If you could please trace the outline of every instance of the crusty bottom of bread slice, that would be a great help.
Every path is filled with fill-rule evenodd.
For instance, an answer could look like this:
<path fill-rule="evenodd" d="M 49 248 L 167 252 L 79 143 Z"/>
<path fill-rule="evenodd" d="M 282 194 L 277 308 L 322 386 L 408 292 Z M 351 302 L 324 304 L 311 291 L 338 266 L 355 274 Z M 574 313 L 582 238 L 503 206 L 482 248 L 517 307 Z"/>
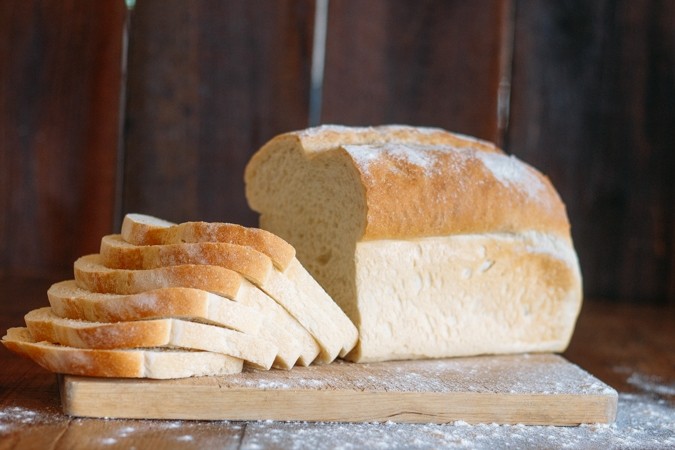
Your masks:
<path fill-rule="evenodd" d="M 2 343 L 10 350 L 31 359 L 44 368 L 52 372 L 82 376 L 169 379 L 199 376 L 217 376 L 242 372 L 243 360 L 222 354 L 202 351 L 190 351 L 174 349 L 125 349 L 99 350 L 68 347 L 45 342 L 35 342 L 27 328 L 10 328 L 2 339 Z"/>

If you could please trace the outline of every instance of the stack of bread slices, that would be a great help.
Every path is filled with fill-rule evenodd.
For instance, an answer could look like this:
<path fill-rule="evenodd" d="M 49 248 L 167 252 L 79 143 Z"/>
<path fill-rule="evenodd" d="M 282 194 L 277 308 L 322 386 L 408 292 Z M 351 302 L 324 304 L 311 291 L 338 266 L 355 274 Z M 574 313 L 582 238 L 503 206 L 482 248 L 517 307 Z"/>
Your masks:
<path fill-rule="evenodd" d="M 74 279 L 53 284 L 48 292 L 50 306 L 31 311 L 25 316 L 26 328 L 11 328 L 1 342 L 11 350 L 29 357 L 50 371 L 79 375 L 109 377 L 179 378 L 193 376 L 220 375 L 239 372 L 245 366 L 263 370 L 272 368 L 289 369 L 297 364 L 328 363 L 347 354 L 357 343 L 358 333 L 354 325 L 298 261 L 292 246 L 272 233 L 259 229 L 224 223 L 189 222 L 176 224 L 145 215 L 130 214 L 125 217 L 120 235 L 103 236 L 100 253 L 81 257 L 74 264 Z"/>

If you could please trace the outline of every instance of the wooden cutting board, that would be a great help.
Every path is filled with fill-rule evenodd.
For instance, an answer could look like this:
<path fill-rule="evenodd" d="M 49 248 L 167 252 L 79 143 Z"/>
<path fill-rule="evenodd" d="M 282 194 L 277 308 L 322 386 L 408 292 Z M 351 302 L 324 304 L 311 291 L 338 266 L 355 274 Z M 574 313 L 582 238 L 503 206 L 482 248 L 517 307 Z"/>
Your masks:
<path fill-rule="evenodd" d="M 227 420 L 250 420 L 445 423 L 449 422 L 556 425 L 575 425 L 583 423 L 612 423 L 616 416 L 617 392 L 564 358 L 550 354 L 538 354 L 359 364 L 340 362 L 322 366 L 300 367 L 287 371 L 247 371 L 236 375 L 175 380 L 111 379 L 64 376 L 59 379 L 64 412 L 74 416 L 128 418 Z"/>

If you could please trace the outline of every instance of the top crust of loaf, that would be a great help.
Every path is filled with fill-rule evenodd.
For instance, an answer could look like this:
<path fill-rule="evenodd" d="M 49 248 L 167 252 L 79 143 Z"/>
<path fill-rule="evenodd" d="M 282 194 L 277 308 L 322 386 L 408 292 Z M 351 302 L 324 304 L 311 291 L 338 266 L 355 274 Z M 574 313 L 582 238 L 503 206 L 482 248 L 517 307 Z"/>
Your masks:
<path fill-rule="evenodd" d="M 324 163 L 324 158 L 340 160 L 354 169 L 363 191 L 366 209 L 365 225 L 359 240 L 396 239 L 472 233 L 538 231 L 549 232 L 569 239 L 569 225 L 564 205 L 549 180 L 535 169 L 487 142 L 435 128 L 419 128 L 404 126 L 385 126 L 365 128 L 334 126 L 323 126 L 306 130 L 279 135 L 266 144 L 253 156 L 246 169 L 247 197 L 252 208 L 264 214 L 275 209 L 269 204 L 275 200 L 257 194 L 254 186 L 256 173 L 279 149 L 293 148 L 304 162 Z"/>

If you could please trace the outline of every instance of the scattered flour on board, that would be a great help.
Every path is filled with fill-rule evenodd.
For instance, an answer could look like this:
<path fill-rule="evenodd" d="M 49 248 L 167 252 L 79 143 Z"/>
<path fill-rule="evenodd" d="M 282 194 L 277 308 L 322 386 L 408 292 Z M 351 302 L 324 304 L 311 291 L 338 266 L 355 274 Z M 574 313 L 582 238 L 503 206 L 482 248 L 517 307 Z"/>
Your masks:
<path fill-rule="evenodd" d="M 332 423 L 278 422 L 261 421 L 248 424 L 242 449 L 249 450 L 271 447 L 280 447 L 288 449 L 373 449 L 462 448 L 475 449 L 514 448 L 525 449 L 555 448 L 586 449 L 606 448 L 641 449 L 647 448 L 666 449 L 675 447 L 675 407 L 664 400 L 636 394 L 620 394 L 617 421 L 613 425 L 593 424 L 571 427 L 482 424 L 473 425 L 460 421 L 450 424 L 401 424 L 392 422 L 351 424 Z"/>
<path fill-rule="evenodd" d="M 37 412 L 27 408 L 16 406 L 8 406 L 0 410 L 0 437 L 3 433 L 7 433 L 18 427 L 26 424 L 35 425 L 57 423 L 62 420 L 62 416 L 59 411 L 50 409 L 42 412 Z"/>
<path fill-rule="evenodd" d="M 613 424 L 592 424 L 570 427 L 481 424 L 472 425 L 462 421 L 446 424 L 355 423 L 351 424 L 261 421 L 257 422 L 201 421 L 106 420 L 106 432 L 99 436 L 98 443 L 101 447 L 117 445 L 123 446 L 135 437 L 152 436 L 160 442 L 193 445 L 197 448 L 226 447 L 223 443 L 224 436 L 228 435 L 234 449 L 239 445 L 238 436 L 244 436 L 239 449 L 250 450 L 272 447 L 292 449 L 383 449 L 452 448 L 490 449 L 506 447 L 524 449 L 553 448 L 586 449 L 604 448 L 639 449 L 675 449 L 675 387 L 655 378 L 634 372 L 626 381 L 640 390 L 639 394 L 619 393 L 617 421 Z M 58 408 L 52 407 L 40 412 L 19 406 L 7 406 L 0 410 L 0 438 L 28 425 L 59 425 L 65 418 Z M 100 432 L 100 419 L 72 419 L 71 426 L 87 427 L 91 425 Z M 569 386 L 559 385 L 553 389 L 564 393 Z M 603 389 L 602 386 L 588 386 L 590 390 Z"/>
<path fill-rule="evenodd" d="M 265 378 L 256 377 L 254 372 L 244 372 L 228 377 L 228 386 L 262 389 L 292 390 L 315 389 L 368 389 L 376 391 L 423 392 L 453 392 L 464 391 L 490 393 L 495 392 L 558 394 L 571 394 L 581 392 L 588 394 L 611 394 L 615 391 L 579 367 L 567 363 L 561 358 L 550 355 L 523 354 L 516 356 L 503 355 L 486 358 L 480 357 L 463 359 L 431 360 L 400 362 L 395 365 L 378 365 L 379 376 L 373 377 L 368 363 L 353 367 L 339 361 L 334 363 L 335 373 L 332 377 L 324 374 L 321 379 L 312 377 L 312 367 L 291 371 L 270 371 Z M 525 359 L 529 364 L 522 364 Z"/>

